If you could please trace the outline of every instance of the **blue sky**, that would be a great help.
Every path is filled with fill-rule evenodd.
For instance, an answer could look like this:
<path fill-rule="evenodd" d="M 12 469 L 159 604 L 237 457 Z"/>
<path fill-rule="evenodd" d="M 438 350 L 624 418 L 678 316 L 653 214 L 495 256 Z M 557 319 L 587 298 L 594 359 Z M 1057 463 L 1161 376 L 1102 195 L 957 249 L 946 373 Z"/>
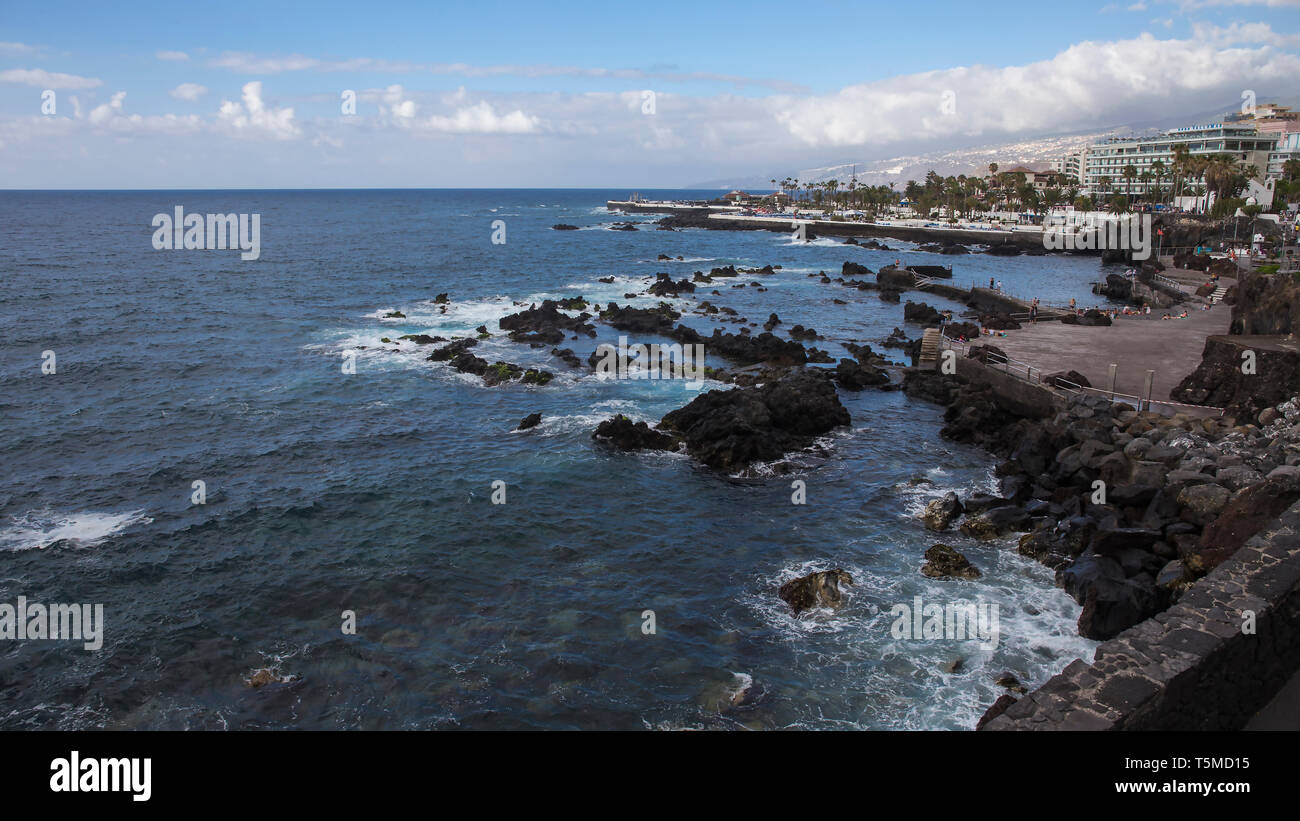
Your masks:
<path fill-rule="evenodd" d="M 0 7 L 0 176 L 5 187 L 372 186 L 669 186 L 736 173 L 782 173 L 847 157 L 867 158 L 1115 125 L 1140 117 L 1216 108 L 1253 89 L 1261 98 L 1296 95 L 1300 47 L 1300 0 L 1137 0 L 1127 3 L 931 2 L 891 3 L 602 3 L 257 3 L 185 4 L 10 3 Z M 340 110 L 343 90 L 357 93 L 356 115 Z M 935 113 L 945 92 L 957 103 L 944 114 Z M 46 90 L 54 92 L 55 112 L 41 109 Z"/>

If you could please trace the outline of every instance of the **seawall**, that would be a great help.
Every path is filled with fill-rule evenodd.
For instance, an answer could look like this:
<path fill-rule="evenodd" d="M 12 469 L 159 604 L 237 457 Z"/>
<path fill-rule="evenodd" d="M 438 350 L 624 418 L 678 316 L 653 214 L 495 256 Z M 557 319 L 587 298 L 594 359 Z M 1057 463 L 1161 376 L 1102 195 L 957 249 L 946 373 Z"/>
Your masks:
<path fill-rule="evenodd" d="M 920 243 L 952 243 L 989 245 L 1010 244 L 1026 249 L 1045 250 L 1041 231 L 1000 231 L 884 225 L 872 223 L 846 222 L 788 217 L 743 217 L 714 213 L 708 218 L 720 228 L 751 230 L 756 227 L 768 230 L 789 232 L 793 222 L 806 223 L 810 229 L 820 235 L 890 238 Z"/>
<path fill-rule="evenodd" d="M 988 730 L 1230 730 L 1242 728 L 1300 667 L 1300 506 L 1298 502 L 1249 541 L 1233 556 L 1190 587 L 1177 604 L 1097 647 L 1092 664 L 1078 659 L 1039 688 L 1013 704 L 981 729 Z"/>

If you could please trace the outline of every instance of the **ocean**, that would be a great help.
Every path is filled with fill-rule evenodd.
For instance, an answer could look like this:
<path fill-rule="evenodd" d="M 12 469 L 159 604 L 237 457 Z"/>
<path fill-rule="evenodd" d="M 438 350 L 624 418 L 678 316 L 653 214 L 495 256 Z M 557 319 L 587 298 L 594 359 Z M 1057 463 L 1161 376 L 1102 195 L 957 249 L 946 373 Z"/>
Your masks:
<path fill-rule="evenodd" d="M 0 639 L 0 729 L 408 729 L 969 729 L 998 694 L 1003 671 L 1032 688 L 1096 646 L 1075 633 L 1079 607 L 1054 585 L 1051 571 L 1017 555 L 1011 539 L 982 545 L 956 533 L 929 534 L 915 517 L 930 497 L 996 489 L 991 455 L 941 439 L 942 409 L 892 392 L 840 393 L 853 421 L 801 456 L 797 475 L 721 476 L 678 454 L 616 454 L 591 441 L 597 423 L 618 413 L 652 422 L 698 395 L 678 380 L 601 380 L 499 333 L 498 319 L 549 297 L 652 306 L 656 298 L 624 299 L 666 271 L 678 279 L 718 266 L 782 266 L 761 291 L 723 280 L 673 304 L 709 299 L 761 324 L 770 314 L 817 329 L 836 358 L 848 340 L 880 345 L 903 320 L 901 306 L 808 275 L 838 276 L 843 262 L 953 264 L 957 284 L 1003 280 L 1008 291 L 1053 302 L 1095 303 L 1088 286 L 1108 271 L 1094 256 L 936 256 L 891 239 L 889 253 L 768 232 L 653 231 L 654 215 L 610 216 L 603 204 L 628 190 L 230 191 L 0 192 L 0 602 L 102 603 L 103 648 L 88 652 L 79 642 Z M 261 257 L 247 262 L 232 250 L 155 250 L 151 220 L 179 205 L 188 213 L 259 213 Z M 407 343 L 396 354 L 380 341 L 409 333 L 470 336 L 482 324 L 493 334 L 474 353 L 555 372 L 551 384 L 486 386 Z M 922 601 L 997 604 L 998 642 L 895 638 L 893 607 Z M 797 574 L 843 566 L 855 581 L 842 608 L 793 618 L 775 588 Z M 976 581 L 932 580 L 919 574 L 924 549 L 939 540 L 960 549 L 984 574 Z M 621 333 L 598 323 L 599 337 L 564 341 L 582 358 Z M 710 334 L 717 317 L 685 313 L 682 321 Z M 903 298 L 959 309 L 939 296 L 913 292 Z M 707 196 L 717 192 L 641 191 L 647 197 Z M 792 504 L 792 481 L 805 482 L 807 504 Z M 533 411 L 544 417 L 534 430 L 514 430 Z M 640 232 L 606 230 L 623 219 L 642 224 Z"/>

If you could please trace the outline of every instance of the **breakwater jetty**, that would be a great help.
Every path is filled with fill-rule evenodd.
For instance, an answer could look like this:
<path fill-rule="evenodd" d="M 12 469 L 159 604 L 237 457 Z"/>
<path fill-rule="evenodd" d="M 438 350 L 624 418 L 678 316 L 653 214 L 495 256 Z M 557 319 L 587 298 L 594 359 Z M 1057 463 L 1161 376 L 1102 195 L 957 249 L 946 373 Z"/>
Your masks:
<path fill-rule="evenodd" d="M 609 200 L 607 204 L 607 210 L 628 213 L 698 214 L 705 215 L 716 213 L 726 214 L 739 212 L 745 209 L 740 206 L 711 204 L 703 201 L 689 201 Z"/>

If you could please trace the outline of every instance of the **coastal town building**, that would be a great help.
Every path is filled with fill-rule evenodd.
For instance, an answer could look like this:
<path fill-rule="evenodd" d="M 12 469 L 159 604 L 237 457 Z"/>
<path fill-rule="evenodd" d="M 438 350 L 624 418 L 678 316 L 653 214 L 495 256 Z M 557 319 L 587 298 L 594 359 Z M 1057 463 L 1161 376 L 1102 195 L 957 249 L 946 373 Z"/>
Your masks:
<path fill-rule="evenodd" d="M 1290 160 L 1300 161 L 1300 131 L 1285 134 L 1276 144 L 1273 151 L 1269 153 L 1267 161 L 1266 176 L 1272 179 L 1277 179 L 1283 176 L 1285 163 Z"/>
<path fill-rule="evenodd" d="M 1225 117 L 1225 122 L 1254 125 L 1260 135 L 1275 135 L 1280 138 L 1287 134 L 1300 132 L 1300 113 L 1292 111 L 1290 107 L 1267 103 L 1256 105 L 1250 114 L 1232 114 Z"/>
<path fill-rule="evenodd" d="M 1276 147 L 1276 135 L 1261 136 L 1253 124 L 1220 122 L 1173 129 L 1154 137 L 1114 138 L 1092 145 L 1086 153 L 1081 181 L 1083 192 L 1092 195 L 1122 194 L 1142 195 L 1161 184 L 1153 168 L 1156 161 L 1161 161 L 1166 175 L 1173 166 L 1175 148 L 1184 145 L 1190 155 L 1228 154 L 1256 168 L 1260 176 L 1264 175 L 1271 151 Z M 1130 165 L 1134 167 L 1137 176 L 1126 180 L 1123 170 Z"/>
<path fill-rule="evenodd" d="M 1088 150 L 1084 149 L 1067 154 L 1052 162 L 1052 170 L 1056 173 L 1064 176 L 1072 182 L 1077 183 L 1081 180 L 1084 164 L 1084 158 Z"/>
<path fill-rule="evenodd" d="M 1045 170 L 1034 169 L 1023 165 L 1019 165 L 1009 168 L 999 168 L 997 175 L 989 174 L 984 176 L 985 183 L 992 187 L 1000 186 L 1000 179 L 1007 175 L 1019 174 L 1023 177 L 1024 181 L 1040 193 L 1053 185 L 1057 172 L 1055 167 Z"/>

